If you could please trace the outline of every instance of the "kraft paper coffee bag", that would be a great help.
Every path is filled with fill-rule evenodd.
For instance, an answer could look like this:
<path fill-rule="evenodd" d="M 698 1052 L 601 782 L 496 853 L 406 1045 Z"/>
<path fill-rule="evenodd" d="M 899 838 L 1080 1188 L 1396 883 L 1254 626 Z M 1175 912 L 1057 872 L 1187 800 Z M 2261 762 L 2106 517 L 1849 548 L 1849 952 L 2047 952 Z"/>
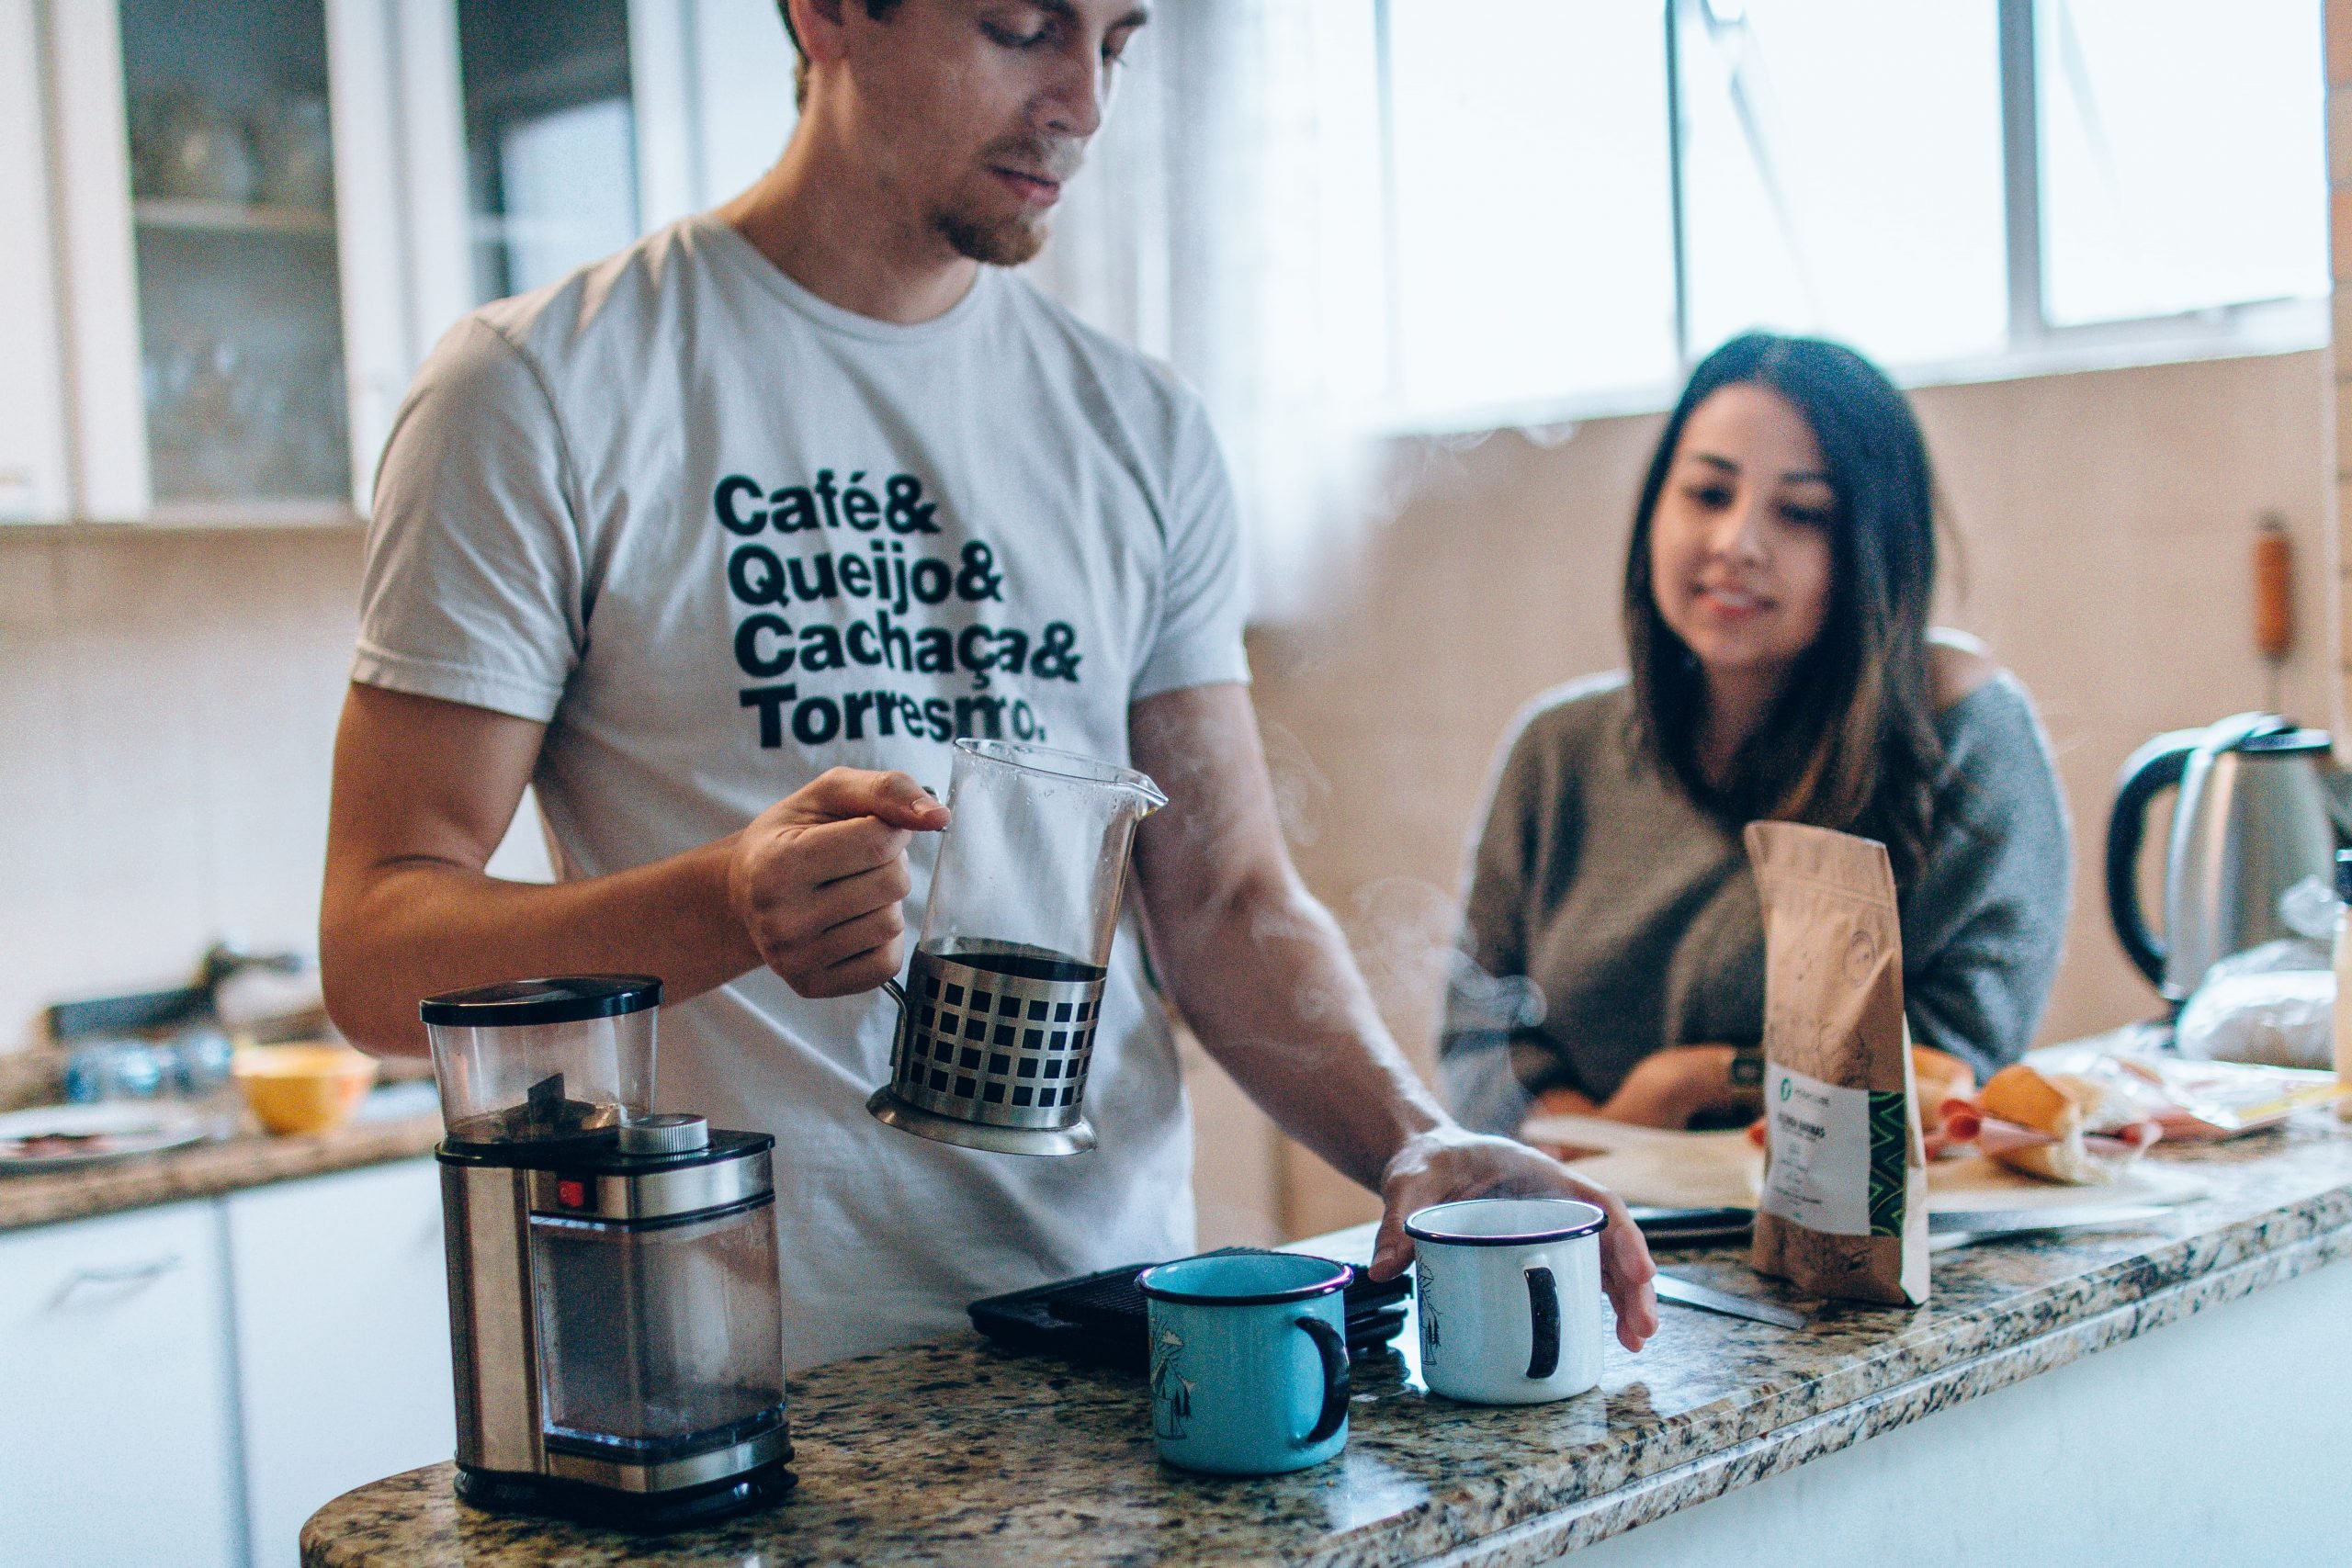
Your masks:
<path fill-rule="evenodd" d="M 1811 1293 L 1893 1304 L 1920 1304 L 1929 1291 L 1925 1159 L 1905 1015 L 1896 896 L 1885 847 L 1873 840 L 1805 825 L 1758 821 L 1744 834 L 1761 897 L 1767 948 L 1764 1101 L 1768 1159 L 1754 1234 L 1751 1266 Z"/>

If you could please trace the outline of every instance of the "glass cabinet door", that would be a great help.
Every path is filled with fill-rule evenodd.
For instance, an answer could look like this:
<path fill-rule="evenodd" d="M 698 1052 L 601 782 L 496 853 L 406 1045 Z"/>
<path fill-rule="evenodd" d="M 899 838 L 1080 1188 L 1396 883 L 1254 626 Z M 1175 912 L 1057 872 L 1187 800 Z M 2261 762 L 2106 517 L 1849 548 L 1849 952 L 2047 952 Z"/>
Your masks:
<path fill-rule="evenodd" d="M 122 91 L 129 145 L 141 383 L 152 497 L 157 511 L 245 508 L 348 512 L 350 469 L 325 14 L 319 0 L 250 0 L 234 7 L 190 7 L 164 0 L 119 0 Z"/>

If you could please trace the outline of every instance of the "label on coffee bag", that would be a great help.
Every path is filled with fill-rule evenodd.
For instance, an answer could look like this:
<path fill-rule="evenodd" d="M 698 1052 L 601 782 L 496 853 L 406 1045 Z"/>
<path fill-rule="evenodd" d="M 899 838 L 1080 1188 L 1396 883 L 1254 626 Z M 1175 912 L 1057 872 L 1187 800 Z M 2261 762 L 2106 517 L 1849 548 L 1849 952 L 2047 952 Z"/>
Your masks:
<path fill-rule="evenodd" d="M 1866 1090 L 1836 1087 L 1777 1063 L 1767 1062 L 1764 1079 L 1769 1158 L 1760 1207 L 1767 1212 L 1829 1235 L 1865 1236 L 1872 1235 L 1871 1095 Z"/>

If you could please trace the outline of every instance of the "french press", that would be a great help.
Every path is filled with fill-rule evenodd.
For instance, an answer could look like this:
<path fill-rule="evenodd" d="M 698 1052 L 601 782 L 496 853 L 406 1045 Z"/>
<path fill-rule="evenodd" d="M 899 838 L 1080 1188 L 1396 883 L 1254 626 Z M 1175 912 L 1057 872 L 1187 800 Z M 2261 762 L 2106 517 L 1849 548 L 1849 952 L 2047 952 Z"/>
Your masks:
<path fill-rule="evenodd" d="M 905 983 L 886 983 L 900 1010 L 889 1081 L 872 1095 L 866 1108 L 884 1123 L 937 1141 L 996 1153 L 1076 1155 L 1095 1145 L 1081 1105 L 1136 825 L 1167 800 L 1142 773 L 1035 744 L 965 739 L 956 741 L 947 803 L 950 812 L 916 950 Z"/>

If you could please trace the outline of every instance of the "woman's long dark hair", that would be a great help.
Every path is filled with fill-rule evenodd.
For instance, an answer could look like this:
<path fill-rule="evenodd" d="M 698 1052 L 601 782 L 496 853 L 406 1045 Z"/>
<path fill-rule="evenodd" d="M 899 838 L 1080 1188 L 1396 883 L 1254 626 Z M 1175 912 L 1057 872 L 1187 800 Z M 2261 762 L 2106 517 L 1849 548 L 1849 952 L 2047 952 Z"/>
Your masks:
<path fill-rule="evenodd" d="M 1935 722 L 1927 637 L 1936 573 L 1935 486 L 1926 446 L 1905 397 L 1879 369 L 1850 349 L 1821 340 L 1758 333 L 1730 340 L 1697 367 L 1664 431 L 1645 478 L 1627 559 L 1623 609 L 1630 654 L 1634 744 L 1703 808 L 1734 824 L 1762 818 L 1798 821 L 1872 836 L 1887 845 L 1899 886 L 1907 891 L 1927 851 L 1943 754 Z M 1799 660 L 1767 720 L 1736 754 L 1722 784 L 1708 781 L 1697 756 L 1706 692 L 1698 660 L 1659 614 L 1650 570 L 1652 523 L 1690 413 L 1718 389 L 1743 382 L 1764 386 L 1784 398 L 1806 419 L 1819 446 L 1836 498 L 1829 602 L 1820 637 Z"/>

